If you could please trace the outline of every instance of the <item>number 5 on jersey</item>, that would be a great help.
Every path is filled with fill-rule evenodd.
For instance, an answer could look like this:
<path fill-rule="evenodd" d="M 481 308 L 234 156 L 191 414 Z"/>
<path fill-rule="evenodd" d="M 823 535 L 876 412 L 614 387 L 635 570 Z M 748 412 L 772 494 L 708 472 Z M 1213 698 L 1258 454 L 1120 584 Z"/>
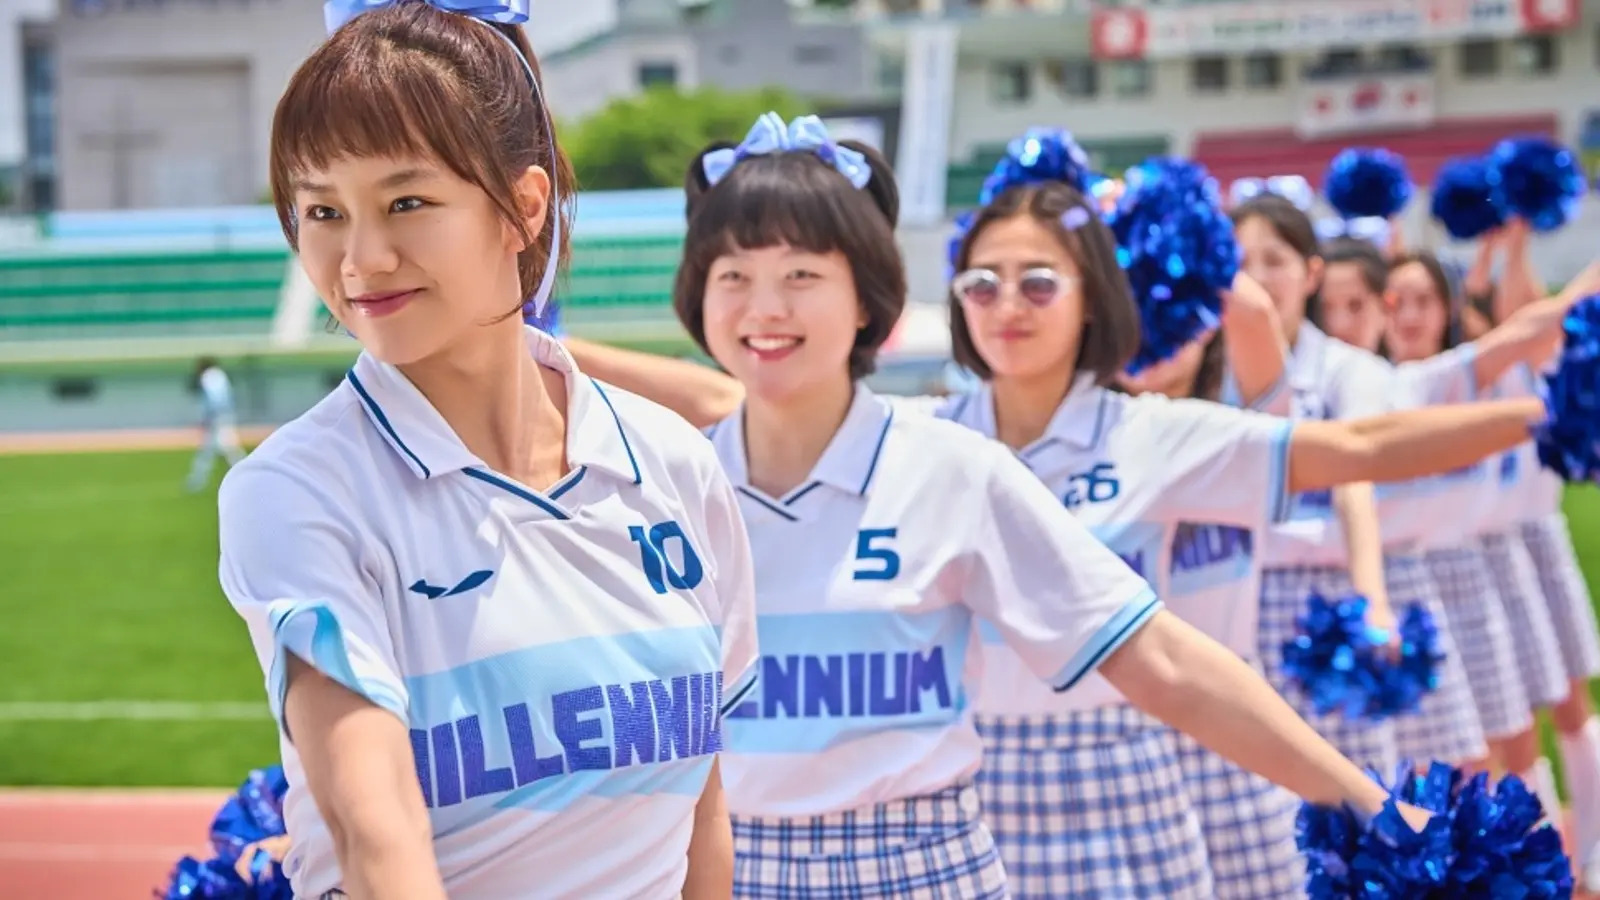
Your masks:
<path fill-rule="evenodd" d="M 630 537 L 640 548 L 642 569 L 648 582 L 656 594 L 666 594 L 669 586 L 678 589 L 695 589 L 703 579 L 702 563 L 677 521 L 668 520 L 651 526 L 648 532 L 641 526 L 629 526 Z M 674 563 L 674 554 L 681 559 L 681 567 Z"/>
<path fill-rule="evenodd" d="M 897 528 L 881 528 L 877 529 L 864 529 L 858 532 L 853 581 L 893 580 L 900 572 L 900 557 L 894 546 L 897 533 Z"/>

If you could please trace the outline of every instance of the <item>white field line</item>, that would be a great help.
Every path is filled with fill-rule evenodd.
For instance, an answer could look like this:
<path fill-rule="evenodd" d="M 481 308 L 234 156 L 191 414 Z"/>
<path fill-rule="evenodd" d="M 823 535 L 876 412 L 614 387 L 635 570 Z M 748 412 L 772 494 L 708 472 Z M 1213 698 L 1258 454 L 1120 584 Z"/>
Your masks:
<path fill-rule="evenodd" d="M 116 700 L 112 701 L 53 702 L 0 702 L 0 722 L 127 721 L 199 722 L 236 722 L 269 720 L 271 715 L 266 702 L 201 702 Z"/>

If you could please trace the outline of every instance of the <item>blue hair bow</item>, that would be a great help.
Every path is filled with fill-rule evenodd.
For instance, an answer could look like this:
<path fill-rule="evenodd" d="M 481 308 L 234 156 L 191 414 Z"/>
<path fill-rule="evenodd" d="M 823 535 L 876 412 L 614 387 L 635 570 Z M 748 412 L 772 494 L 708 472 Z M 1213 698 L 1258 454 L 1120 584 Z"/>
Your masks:
<path fill-rule="evenodd" d="M 424 0 L 430 5 L 438 9 L 497 24 L 522 24 L 529 20 L 530 0 Z M 328 33 L 332 34 L 349 21 L 366 12 L 393 5 L 397 0 L 326 0 L 324 7 L 325 22 Z"/>
<path fill-rule="evenodd" d="M 1229 187 L 1229 206 L 1237 206 L 1263 194 L 1278 196 L 1289 201 L 1302 211 L 1308 211 L 1314 204 L 1316 193 L 1307 179 L 1298 175 L 1280 175 L 1263 178 L 1249 177 L 1236 180 Z"/>
<path fill-rule="evenodd" d="M 811 151 L 843 175 L 859 190 L 870 182 L 871 170 L 864 155 L 833 142 L 820 118 L 814 115 L 801 116 L 786 124 L 777 112 L 768 112 L 759 117 L 742 142 L 736 148 L 724 148 L 706 153 L 701 160 L 702 169 L 709 184 L 716 185 L 743 159 L 795 150 Z"/>

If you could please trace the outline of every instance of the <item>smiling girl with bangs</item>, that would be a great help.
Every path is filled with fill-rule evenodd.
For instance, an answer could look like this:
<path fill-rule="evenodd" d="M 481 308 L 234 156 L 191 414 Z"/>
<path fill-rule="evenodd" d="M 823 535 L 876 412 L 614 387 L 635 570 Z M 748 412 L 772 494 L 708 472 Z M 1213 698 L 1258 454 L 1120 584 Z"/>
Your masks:
<path fill-rule="evenodd" d="M 364 348 L 345 381 L 307 414 L 278 430 L 225 480 L 220 497 L 221 586 L 250 631 L 267 682 L 289 785 L 284 813 L 292 843 L 284 864 L 297 896 L 435 900 L 539 896 L 717 900 L 731 891 L 731 839 L 715 756 L 722 746 L 721 709 L 753 683 L 755 651 L 751 557 L 733 492 L 704 440 L 669 411 L 584 376 L 560 344 L 521 320 L 543 310 L 565 251 L 572 173 L 556 142 L 517 2 L 329 2 L 330 39 L 307 58 L 288 84 L 274 117 L 270 179 L 285 235 L 331 314 Z"/>

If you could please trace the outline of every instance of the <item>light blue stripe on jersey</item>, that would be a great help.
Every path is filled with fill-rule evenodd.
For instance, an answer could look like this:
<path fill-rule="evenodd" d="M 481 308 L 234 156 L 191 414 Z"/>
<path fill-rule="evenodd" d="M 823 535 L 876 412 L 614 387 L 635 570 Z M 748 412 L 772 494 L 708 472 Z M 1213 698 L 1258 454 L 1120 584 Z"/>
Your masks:
<path fill-rule="evenodd" d="M 1269 472 L 1268 513 L 1268 522 L 1274 524 L 1286 521 L 1291 517 L 1293 496 L 1288 490 L 1288 464 L 1294 421 L 1285 419 L 1273 437 Z M 1239 473 L 1244 477 L 1253 477 L 1253 473 Z"/>
<path fill-rule="evenodd" d="M 1167 590 L 1170 597 L 1177 597 L 1210 591 L 1230 584 L 1246 582 L 1250 577 L 1255 560 L 1252 531 L 1225 525 L 1184 523 L 1178 527 L 1173 539 L 1172 554 Z"/>
<path fill-rule="evenodd" d="M 581 798 L 656 793 L 697 794 L 703 787 L 711 756 L 722 747 L 717 712 L 722 693 L 719 640 L 713 627 L 706 626 L 574 639 L 513 651 L 440 672 L 409 677 L 411 739 L 419 777 L 437 832 L 480 822 L 497 808 L 518 807 L 555 812 Z"/>
<path fill-rule="evenodd" d="M 972 614 L 962 606 L 911 614 L 876 611 L 848 611 L 808 614 L 763 614 L 758 621 L 758 642 L 762 654 L 758 679 L 749 697 L 730 711 L 725 725 L 727 749 L 739 753 L 815 753 L 869 734 L 892 730 L 943 727 L 956 720 L 968 706 L 962 680 L 971 631 Z"/>
<path fill-rule="evenodd" d="M 268 605 L 267 618 L 272 625 L 275 650 L 268 675 L 270 705 L 285 734 L 289 735 L 287 723 L 283 716 L 287 687 L 287 657 L 291 654 L 306 661 L 321 673 L 347 689 L 401 718 L 405 718 L 405 703 L 386 685 L 371 678 L 362 678 L 354 669 L 345 645 L 345 636 L 336 614 L 324 603 L 278 600 Z"/>

